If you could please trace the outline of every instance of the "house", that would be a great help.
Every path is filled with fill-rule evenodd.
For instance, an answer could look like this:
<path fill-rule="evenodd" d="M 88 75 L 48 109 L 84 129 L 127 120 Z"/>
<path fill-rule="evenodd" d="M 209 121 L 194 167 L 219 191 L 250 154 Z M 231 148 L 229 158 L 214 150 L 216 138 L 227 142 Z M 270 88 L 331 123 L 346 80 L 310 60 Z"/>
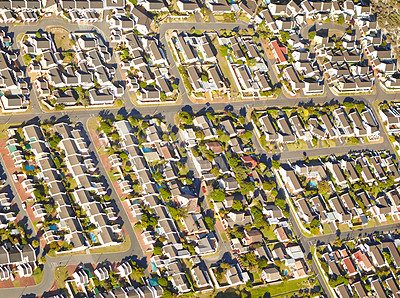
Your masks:
<path fill-rule="evenodd" d="M 299 211 L 299 213 L 298 213 L 301 219 L 302 219 L 307 223 L 311 223 L 312 219 L 313 221 L 314 216 L 312 212 L 310 207 L 305 198 L 302 198 L 295 201 L 295 204 Z"/>
<path fill-rule="evenodd" d="M 211 281 L 207 271 L 201 269 L 200 266 L 196 266 L 191 269 L 191 272 L 197 288 L 202 288 L 213 287 L 213 285 Z"/>
<path fill-rule="evenodd" d="M 290 165 L 284 164 L 285 165 L 281 165 L 281 167 L 279 170 L 279 174 L 281 175 L 283 182 L 285 185 L 289 193 L 293 195 L 297 195 L 303 191 L 303 187 L 302 187 L 298 178 L 294 170 Z"/>
<path fill-rule="evenodd" d="M 141 34 L 146 35 L 147 35 L 151 30 L 152 19 L 140 8 L 136 6 L 132 6 L 131 12 L 133 19 L 135 22 L 135 27 Z"/>
<path fill-rule="evenodd" d="M 89 282 L 89 277 L 85 269 L 84 269 L 73 272 L 73 276 L 74 280 L 78 288 L 79 287 L 85 287 Z"/>
<path fill-rule="evenodd" d="M 278 64 L 287 64 L 288 62 L 286 58 L 288 51 L 286 47 L 282 46 L 279 45 L 277 40 L 274 40 L 270 42 L 270 45 L 275 58 L 276 59 Z"/>
<path fill-rule="evenodd" d="M 259 119 L 259 121 L 261 125 L 262 132 L 263 132 L 266 138 L 266 141 L 274 142 L 278 141 L 279 138 L 271 119 L 269 115 L 267 114 Z"/>
<path fill-rule="evenodd" d="M 183 294 L 191 291 L 190 285 L 185 274 L 183 273 L 178 273 L 173 275 L 172 274 L 171 281 L 172 285 L 175 290 L 180 294 Z"/>
<path fill-rule="evenodd" d="M 285 243 L 290 241 L 290 239 L 284 227 L 279 227 L 274 230 L 274 233 L 279 241 L 280 242 Z"/>
<path fill-rule="evenodd" d="M 176 4 L 180 11 L 180 12 L 193 14 L 195 11 L 199 10 L 199 7 L 196 1 L 184 0 L 178 0 Z"/>
<path fill-rule="evenodd" d="M 186 231 L 187 235 L 191 235 L 207 233 L 209 231 L 206 227 L 205 222 L 201 214 L 189 214 L 189 215 L 181 219 L 181 221 L 185 231 Z"/>
<path fill-rule="evenodd" d="M 220 125 L 225 133 L 226 134 L 231 138 L 237 136 L 237 132 L 236 129 L 231 120 L 228 119 L 221 122 L 220 121 Z"/>
<path fill-rule="evenodd" d="M 124 278 L 128 276 L 132 273 L 132 268 L 130 264 L 126 262 L 125 262 L 121 264 L 117 267 L 118 274 L 122 277 L 120 278 Z"/>
<path fill-rule="evenodd" d="M 261 273 L 261 278 L 264 282 L 268 283 L 280 281 L 282 280 L 282 278 L 279 271 L 276 267 L 271 267 L 269 268 L 263 269 Z"/>
<path fill-rule="evenodd" d="M 375 271 L 375 268 L 371 262 L 366 254 L 359 250 L 353 254 L 353 259 L 358 268 L 360 268 L 360 270 L 367 272 Z"/>
<path fill-rule="evenodd" d="M 226 177 L 228 178 L 223 178 L 219 180 L 219 184 L 222 189 L 224 189 L 225 192 L 233 192 L 233 191 L 238 189 L 239 188 L 239 184 L 235 178 L 233 177 Z"/>
<path fill-rule="evenodd" d="M 391 256 L 394 264 L 396 268 L 400 268 L 400 254 L 393 242 L 383 242 L 381 245 L 382 250 L 390 253 Z"/>
<path fill-rule="evenodd" d="M 343 188 L 348 186 L 347 183 L 346 177 L 344 175 L 342 171 L 339 163 L 328 162 L 326 163 L 325 164 L 327 168 L 328 168 L 331 173 L 333 178 L 335 179 L 335 183 L 339 186 Z"/>
<path fill-rule="evenodd" d="M 353 263 L 350 257 L 345 257 L 347 258 L 342 259 L 342 265 L 344 269 L 350 278 L 358 274 L 358 272 L 355 268 Z"/>
<path fill-rule="evenodd" d="M 352 216 L 351 214 L 346 212 L 342 204 L 337 196 L 335 196 L 328 201 L 332 209 L 333 209 L 335 218 L 340 222 L 344 223 L 348 222 L 347 223 L 351 221 Z"/>
<path fill-rule="evenodd" d="M 246 245 L 250 245 L 254 243 L 263 243 L 263 237 L 262 233 L 258 230 L 253 230 L 255 229 L 248 231 L 245 230 L 244 232 L 245 236 L 242 240 L 245 246 Z"/>
<path fill-rule="evenodd" d="M 235 265 L 231 265 L 230 269 L 227 269 L 226 274 L 226 278 L 229 284 L 229 285 L 234 286 L 239 285 L 244 283 L 242 280 L 242 272 L 239 266 L 237 264 Z"/>
<path fill-rule="evenodd" d="M 387 266 L 387 263 L 378 245 L 373 245 L 369 244 L 371 245 L 366 245 L 366 249 L 371 260 L 374 266 L 380 268 Z"/>
<path fill-rule="evenodd" d="M 350 294 L 349 293 L 348 287 L 344 284 L 341 284 L 335 288 L 335 292 L 336 292 L 339 298 L 351 298 Z"/>

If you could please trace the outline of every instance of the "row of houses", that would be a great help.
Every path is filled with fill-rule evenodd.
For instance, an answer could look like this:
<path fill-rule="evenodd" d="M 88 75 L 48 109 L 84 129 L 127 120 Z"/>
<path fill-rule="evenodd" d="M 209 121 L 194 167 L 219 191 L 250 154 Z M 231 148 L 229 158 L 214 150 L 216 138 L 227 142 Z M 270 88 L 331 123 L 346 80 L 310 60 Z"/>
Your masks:
<path fill-rule="evenodd" d="M 331 159 L 325 162 L 317 161 L 308 163 L 300 162 L 282 165 L 279 172 L 288 193 L 292 196 L 297 196 L 294 203 L 298 210 L 299 217 L 309 225 L 315 217 L 322 223 L 344 223 L 351 226 L 355 223 L 366 225 L 371 216 L 380 222 L 386 222 L 388 217 L 397 218 L 399 206 L 397 184 L 400 180 L 398 169 L 392 159 L 384 153 L 374 152 L 357 153 L 353 156 L 346 156 Z M 376 197 L 362 188 L 353 195 L 349 191 L 354 183 L 364 183 L 371 186 L 379 182 L 386 182 L 390 176 L 394 183 L 387 187 L 386 193 L 379 193 Z M 325 198 L 326 194 L 317 194 L 305 197 L 303 193 L 308 189 L 316 188 L 321 181 L 329 181 L 330 187 L 329 196 Z M 341 193 L 336 193 L 335 187 L 341 189 Z"/>
<path fill-rule="evenodd" d="M 187 75 L 189 83 L 193 92 L 196 94 L 201 94 L 207 92 L 211 97 L 213 93 L 226 94 L 229 92 L 229 87 L 228 82 L 223 73 L 217 61 L 217 52 L 211 40 L 212 37 L 208 34 L 204 34 L 200 36 L 193 35 L 183 32 L 174 31 L 172 34 L 171 39 L 173 46 L 173 51 L 179 62 L 184 67 L 184 71 Z"/>
<path fill-rule="evenodd" d="M 365 137 L 370 141 L 380 139 L 380 134 L 379 127 L 371 110 L 367 108 L 360 113 L 354 109 L 347 113 L 343 107 L 339 107 L 330 114 L 326 113 L 322 113 L 319 117 L 312 116 L 305 120 L 298 114 L 287 115 L 280 110 L 276 119 L 269 114 L 261 116 L 255 126 L 259 127 L 260 133 L 265 136 L 266 141 L 270 142 L 287 143 L 294 143 L 299 140 L 310 141 L 313 137 L 320 140 L 348 138 L 352 137 L 361 138 Z"/>
<path fill-rule="evenodd" d="M 152 271 L 161 275 L 161 270 L 166 269 L 166 274 L 170 279 L 175 290 L 180 294 L 192 291 L 190 284 L 184 272 L 180 259 L 186 259 L 192 257 L 181 241 L 182 234 L 191 245 L 193 245 L 195 254 L 199 256 L 215 253 L 218 245 L 215 237 L 207 228 L 203 216 L 199 210 L 197 197 L 187 190 L 183 191 L 177 175 L 176 162 L 180 160 L 180 155 L 169 141 L 164 141 L 161 137 L 161 129 L 156 121 L 150 121 L 149 126 L 146 130 L 146 142 L 142 144 L 143 147 L 141 151 L 129 121 L 124 120 L 113 123 L 121 139 L 120 146 L 127 153 L 135 174 L 140 183 L 142 190 L 139 197 L 128 199 L 129 210 L 139 223 L 144 215 L 156 218 L 157 224 L 153 232 L 143 229 L 141 233 L 143 240 L 142 250 L 152 251 L 158 237 L 165 237 L 162 248 L 162 256 L 156 255 L 152 256 Z M 149 164 L 165 160 L 162 175 L 171 195 L 172 201 L 177 208 L 186 208 L 188 215 L 180 219 L 180 229 L 173 219 L 159 191 L 158 183 L 154 179 Z M 196 280 L 201 288 L 204 277 L 200 276 Z M 146 208 L 150 209 L 152 213 L 147 214 Z M 204 271 L 195 272 L 199 276 Z"/>
<path fill-rule="evenodd" d="M 264 53 L 260 45 L 254 42 L 251 36 L 245 36 L 241 37 L 231 37 L 227 38 L 223 37 L 218 37 L 219 46 L 227 49 L 227 54 L 225 58 L 228 64 L 234 82 L 239 92 L 243 98 L 257 98 L 261 96 L 265 96 L 266 92 L 272 89 L 272 84 L 268 72 L 268 67 L 264 59 Z"/>
<path fill-rule="evenodd" d="M 22 158 L 25 152 L 15 138 L 9 138 L 8 147 L 16 165 L 20 167 L 26 165 L 30 167 L 39 169 L 37 175 L 28 177 L 20 183 L 34 201 L 32 208 L 33 216 L 41 220 L 43 224 L 43 238 L 47 244 L 63 240 L 69 245 L 72 251 L 79 251 L 95 245 L 107 246 L 112 245 L 117 245 L 117 234 L 121 231 L 118 225 L 112 224 L 117 218 L 112 208 L 106 208 L 89 193 L 93 192 L 95 196 L 104 196 L 106 192 L 102 184 L 94 179 L 95 166 L 90 154 L 85 137 L 80 128 L 64 123 L 60 123 L 53 126 L 53 133 L 58 135 L 62 139 L 56 147 L 51 149 L 41 127 L 36 125 L 24 126 L 22 130 L 25 140 L 34 156 L 34 165 Z M 68 195 L 65 185 L 66 181 L 61 174 L 59 161 L 57 166 L 54 160 L 54 150 L 59 150 L 65 155 L 64 162 L 69 174 L 76 184 L 72 197 Z M 90 234 L 90 241 L 88 232 L 84 228 L 74 209 L 75 203 L 81 208 L 90 222 L 94 227 Z M 44 205 L 50 202 L 55 205 L 57 224 L 50 227 L 46 220 L 48 214 Z M 48 192 L 43 195 L 37 192 L 37 185 L 40 181 L 48 187 Z"/>
<path fill-rule="evenodd" d="M 268 4 L 268 8 L 262 11 L 254 19 L 256 23 L 260 24 L 262 19 L 275 36 L 282 40 L 283 46 L 276 40 L 270 41 L 270 47 L 276 59 L 275 69 L 279 74 L 283 69 L 283 78 L 288 84 L 285 89 L 293 95 L 299 92 L 309 95 L 323 94 L 325 81 L 321 74 L 325 73 L 327 85 L 338 93 L 348 93 L 369 92 L 373 90 L 375 75 L 373 70 L 382 72 L 381 77 L 383 81 L 397 70 L 396 65 L 392 59 L 390 45 L 381 46 L 383 35 L 378 28 L 370 7 L 360 3 L 356 4 L 349 0 L 342 3 L 338 1 L 328 2 L 302 1 L 299 5 L 291 0 L 287 5 L 274 3 Z M 348 30 L 339 37 L 336 32 L 333 40 L 329 30 L 317 30 L 316 35 L 313 39 L 314 49 L 310 49 L 310 41 L 308 36 L 301 36 L 302 28 L 307 25 L 306 19 L 336 21 L 350 26 Z M 280 32 L 284 33 L 289 37 L 283 40 Z M 387 81 L 389 85 L 395 80 L 391 79 Z M 317 55 L 310 55 L 310 52 L 314 53 Z"/>
<path fill-rule="evenodd" d="M 340 248 L 327 245 L 321 257 L 321 261 L 327 264 L 327 274 L 331 280 L 335 280 L 340 276 L 346 274 L 350 283 L 346 285 L 342 283 L 334 287 L 335 292 L 339 297 L 346 298 L 351 297 L 355 294 L 361 297 L 366 297 L 369 293 L 378 297 L 386 297 L 389 295 L 398 296 L 400 289 L 398 283 L 396 282 L 397 278 L 391 274 L 382 276 L 377 274 L 378 271 L 393 268 L 398 268 L 400 260 L 400 255 L 397 248 L 398 244 L 398 240 L 393 241 L 386 235 L 382 242 L 377 239 L 364 239 L 357 241 L 354 249 L 350 249 L 345 246 Z M 360 279 L 361 276 L 368 278 Z"/>
<path fill-rule="evenodd" d="M 26 74 L 18 63 L 18 56 L 11 49 L 13 42 L 12 38 L 9 33 L 2 30 L 0 32 L 0 72 L 1 76 L 0 83 L 0 89 L 2 93 L 0 100 L 1 108 L 3 112 L 25 112 L 29 104 L 29 97 L 30 91 L 28 81 L 26 77 Z"/>
<path fill-rule="evenodd" d="M 169 64 L 166 58 L 165 52 L 160 42 L 157 38 L 147 37 L 140 37 L 132 32 L 132 26 L 126 28 L 117 28 L 113 27 L 111 39 L 113 44 L 118 51 L 119 64 L 125 78 L 127 88 L 136 95 L 139 103 L 146 103 L 177 100 L 178 92 L 177 88 L 173 88 L 175 80 L 170 74 L 169 69 Z"/>
<path fill-rule="evenodd" d="M 109 66 L 111 54 L 103 43 L 100 37 L 93 33 L 71 34 L 70 38 L 75 41 L 73 60 L 65 60 L 65 54 L 58 52 L 52 39 L 50 34 L 46 33 L 38 34 L 27 34 L 21 41 L 22 54 L 26 57 L 30 57 L 30 61 L 27 69 L 32 76 L 35 76 L 34 85 L 39 98 L 47 105 L 54 108 L 55 105 L 72 106 L 85 103 L 81 101 L 87 100 L 89 104 L 95 106 L 112 105 L 116 98 L 121 97 L 124 93 L 124 88 L 117 83 L 113 83 L 112 80 L 115 74 L 115 70 Z M 88 90 L 88 98 L 83 98 L 78 91 L 79 89 Z M 100 88 L 96 88 L 95 81 L 99 83 Z"/>
<path fill-rule="evenodd" d="M 81 265 L 72 273 L 71 280 L 66 282 L 66 287 L 70 292 L 70 287 L 69 283 L 75 283 L 77 289 L 85 293 L 91 293 L 98 292 L 95 297 L 106 298 L 124 298 L 128 297 L 143 298 L 158 298 L 162 296 L 164 291 L 160 285 L 154 284 L 154 280 L 143 278 L 143 285 L 137 286 L 136 283 L 132 284 L 131 276 L 134 270 L 133 266 L 138 266 L 128 261 L 116 263 L 107 263 L 97 264 L 94 269 L 92 264 L 89 266 Z M 103 288 L 99 288 L 95 287 L 91 289 L 88 287 L 95 277 L 99 282 L 108 282 L 113 274 L 115 276 L 117 287 L 115 287 L 111 290 L 106 290 Z"/>

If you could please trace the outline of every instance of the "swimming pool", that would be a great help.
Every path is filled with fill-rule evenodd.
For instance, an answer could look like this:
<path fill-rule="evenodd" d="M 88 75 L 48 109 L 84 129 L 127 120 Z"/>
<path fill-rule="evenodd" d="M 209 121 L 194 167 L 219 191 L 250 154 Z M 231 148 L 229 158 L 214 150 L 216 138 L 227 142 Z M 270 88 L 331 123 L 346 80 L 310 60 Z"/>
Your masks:
<path fill-rule="evenodd" d="M 91 240 L 95 243 L 97 242 L 97 240 L 96 236 L 92 233 L 90 233 Z"/>
<path fill-rule="evenodd" d="M 316 188 L 318 186 L 318 182 L 315 180 L 310 180 L 309 183 L 310 186 L 314 188 Z"/>
<path fill-rule="evenodd" d="M 147 153 L 152 152 L 152 149 L 149 147 L 142 147 L 142 151 L 143 153 Z"/>

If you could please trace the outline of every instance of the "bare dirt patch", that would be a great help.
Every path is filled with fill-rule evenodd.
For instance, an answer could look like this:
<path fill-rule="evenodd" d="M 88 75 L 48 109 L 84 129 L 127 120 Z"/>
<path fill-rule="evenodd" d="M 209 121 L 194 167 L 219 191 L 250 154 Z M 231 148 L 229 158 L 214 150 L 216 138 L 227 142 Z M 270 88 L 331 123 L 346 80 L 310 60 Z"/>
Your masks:
<path fill-rule="evenodd" d="M 70 39 L 69 35 L 69 31 L 63 27 L 59 26 L 50 26 L 46 28 L 47 32 L 51 33 L 57 49 L 59 49 L 63 51 L 68 51 L 72 50 L 73 44 Z"/>

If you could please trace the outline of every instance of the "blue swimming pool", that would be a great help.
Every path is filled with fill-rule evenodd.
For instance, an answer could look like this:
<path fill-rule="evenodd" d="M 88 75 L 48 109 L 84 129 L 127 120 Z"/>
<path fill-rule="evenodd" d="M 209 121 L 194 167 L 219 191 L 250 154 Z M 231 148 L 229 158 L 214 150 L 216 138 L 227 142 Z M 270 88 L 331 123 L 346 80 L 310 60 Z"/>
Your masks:
<path fill-rule="evenodd" d="M 25 168 L 27 169 L 25 170 L 29 170 L 34 171 L 34 166 L 32 165 L 27 165 Z"/>
<path fill-rule="evenodd" d="M 142 149 L 143 153 L 147 153 L 152 152 L 152 149 L 149 147 L 142 147 Z"/>
<path fill-rule="evenodd" d="M 90 233 L 90 235 L 91 239 L 94 243 L 98 241 L 97 240 L 96 236 L 92 233 Z"/>
<path fill-rule="evenodd" d="M 309 183 L 310 186 L 314 188 L 316 188 L 318 186 L 318 182 L 315 180 L 310 180 Z"/>

